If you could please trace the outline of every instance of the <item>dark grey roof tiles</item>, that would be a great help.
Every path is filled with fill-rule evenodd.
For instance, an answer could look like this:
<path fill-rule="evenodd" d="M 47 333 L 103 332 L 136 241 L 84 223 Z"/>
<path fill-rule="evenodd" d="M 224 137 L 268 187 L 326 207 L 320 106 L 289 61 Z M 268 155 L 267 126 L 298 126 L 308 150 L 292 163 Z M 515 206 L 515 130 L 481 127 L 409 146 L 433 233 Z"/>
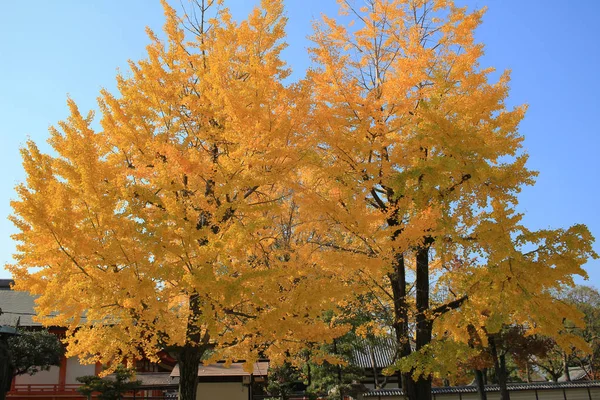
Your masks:
<path fill-rule="evenodd" d="M 32 318 L 35 314 L 34 307 L 34 297 L 29 294 L 30 293 L 3 289 L 0 292 L 0 309 L 2 309 L 2 315 L 0 315 L 0 325 L 7 325 L 14 326 L 18 319 L 20 318 L 20 326 L 41 326 L 41 324 L 32 320 Z"/>
<path fill-rule="evenodd" d="M 10 288 L 14 282 L 12 279 L 0 279 L 0 290 L 10 290 Z"/>
<path fill-rule="evenodd" d="M 354 348 L 352 356 L 354 364 L 361 368 L 369 369 L 373 368 L 371 357 L 372 355 L 376 368 L 384 368 L 388 367 L 394 363 L 396 351 L 396 346 L 393 338 L 389 337 L 380 337 L 373 340 L 368 340 L 364 339 L 359 341 L 357 346 Z"/>
<path fill-rule="evenodd" d="M 142 386 L 156 386 L 171 385 L 175 383 L 171 377 L 169 372 L 138 372 L 135 376 L 135 380 L 140 380 Z M 112 380 L 116 379 L 114 374 L 109 374 L 107 378 Z"/>
<path fill-rule="evenodd" d="M 600 381 L 581 381 L 577 382 L 568 382 L 556 383 L 552 382 L 536 383 L 512 383 L 508 384 L 509 391 L 534 390 L 544 390 L 566 388 L 575 388 L 600 387 Z M 470 393 L 476 393 L 478 389 L 474 386 L 452 386 L 448 387 L 432 387 L 432 394 L 448 394 L 459 393 L 463 394 Z M 403 393 L 401 389 L 378 389 L 363 394 L 363 397 L 374 397 L 399 396 L 403 396 Z M 500 388 L 496 385 L 488 385 L 486 388 L 486 392 L 498 392 Z"/>

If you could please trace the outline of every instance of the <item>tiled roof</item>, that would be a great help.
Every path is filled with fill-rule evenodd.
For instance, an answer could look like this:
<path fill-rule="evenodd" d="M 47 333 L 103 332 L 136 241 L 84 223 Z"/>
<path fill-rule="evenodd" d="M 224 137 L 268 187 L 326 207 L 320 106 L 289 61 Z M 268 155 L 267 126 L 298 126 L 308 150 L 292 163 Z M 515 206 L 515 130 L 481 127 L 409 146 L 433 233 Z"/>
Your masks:
<path fill-rule="evenodd" d="M 0 279 L 0 290 L 10 290 L 11 285 L 15 282 L 11 279 Z"/>
<path fill-rule="evenodd" d="M 250 373 L 246 372 L 243 367 L 243 363 L 232 363 L 229 367 L 225 367 L 225 363 L 221 363 L 206 365 L 200 364 L 198 371 L 198 377 L 233 376 L 239 376 L 250 375 Z M 255 362 L 252 375 L 266 376 L 269 363 L 264 361 L 262 362 Z M 172 378 L 180 375 L 178 363 L 174 368 L 170 375 Z"/>
<path fill-rule="evenodd" d="M 588 378 L 588 376 L 586 370 L 589 370 L 589 366 L 588 368 L 587 365 L 585 369 L 581 367 L 569 367 L 569 376 L 571 381 L 575 381 L 584 380 Z M 567 381 L 566 376 L 564 373 L 562 376 L 558 378 L 558 382 L 565 382 Z"/>
<path fill-rule="evenodd" d="M 32 296 L 28 292 L 16 291 L 12 290 L 10 286 L 14 283 L 12 280 L 2 279 L 0 282 L 0 308 L 3 312 L 0 316 L 0 325 L 14 326 L 19 319 L 19 325 L 23 327 L 40 327 L 43 325 L 32 320 L 36 314 L 34 309 L 36 296 Z M 85 321 L 85 315 L 82 315 L 80 320 Z"/>
<path fill-rule="evenodd" d="M 386 368 L 394 363 L 396 345 L 392 337 L 380 337 L 373 340 L 365 340 L 365 339 L 358 341 L 358 345 L 354 349 L 352 356 L 354 364 L 361 368 L 369 369 L 373 368 L 371 357 L 371 352 L 375 363 L 375 368 Z"/>
<path fill-rule="evenodd" d="M 136 372 L 134 380 L 140 380 L 142 386 L 165 386 L 174 384 L 174 380 L 170 376 L 170 372 Z M 107 375 L 107 379 L 114 379 L 116 375 L 112 374 Z"/>
<path fill-rule="evenodd" d="M 34 298 L 29 293 L 10 290 L 8 286 L 7 280 L 1 280 L 4 282 L 0 282 L 0 309 L 2 309 L 2 315 L 0 315 L 0 325 L 7 325 L 14 326 L 18 319 L 20 318 L 20 326 L 41 326 L 41 324 L 33 321 L 32 318 L 35 314 L 34 307 Z"/>
<path fill-rule="evenodd" d="M 578 382 L 571 382 L 555 383 L 551 382 L 537 383 L 509 383 L 508 386 L 509 391 L 534 390 L 545 390 L 567 388 L 575 388 L 600 387 L 600 381 L 582 381 Z M 432 394 L 445 394 L 460 393 L 464 394 L 469 393 L 476 393 L 478 389 L 474 386 L 453 386 L 449 387 L 432 387 Z M 404 395 L 402 389 L 383 389 L 375 390 L 363 394 L 364 397 L 373 397 L 400 396 Z M 498 392 L 499 388 L 498 385 L 486 385 L 486 392 Z"/>

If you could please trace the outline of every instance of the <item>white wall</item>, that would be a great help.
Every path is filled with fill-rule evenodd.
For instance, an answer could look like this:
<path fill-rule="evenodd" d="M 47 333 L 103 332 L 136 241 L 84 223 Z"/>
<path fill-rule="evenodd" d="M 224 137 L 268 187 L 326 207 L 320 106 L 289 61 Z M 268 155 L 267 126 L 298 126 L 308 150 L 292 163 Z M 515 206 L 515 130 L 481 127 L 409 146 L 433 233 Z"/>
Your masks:
<path fill-rule="evenodd" d="M 564 397 L 562 389 L 555 389 L 553 390 L 538 390 L 538 400 L 564 400 Z M 567 400 L 590 400 L 587 389 L 574 388 L 566 389 Z M 536 400 L 535 391 L 531 390 L 525 391 L 511 391 L 510 396 L 511 400 Z M 440 394 L 435 396 L 435 400 L 459 400 L 459 394 Z M 479 400 L 478 394 L 474 393 L 470 393 L 466 394 L 462 394 L 462 400 Z M 488 400 L 499 400 L 500 396 L 499 392 L 488 392 L 487 395 Z M 600 397 L 594 397 L 598 394 L 600 394 L 600 389 L 596 394 L 592 391 L 592 400 L 596 399 L 600 399 Z"/>
<path fill-rule="evenodd" d="M 20 375 L 15 378 L 15 384 L 21 385 L 22 384 L 42 384 L 46 385 L 51 384 L 58 384 L 59 378 L 59 367 L 55 366 L 52 366 L 49 371 L 41 371 L 32 376 L 27 374 L 23 375 Z"/>
<path fill-rule="evenodd" d="M 229 383 L 231 382 L 221 383 L 199 383 L 197 391 L 197 400 L 248 400 L 248 387 L 239 382 Z"/>
<path fill-rule="evenodd" d="M 77 357 L 72 357 L 67 359 L 66 367 L 66 371 L 65 384 L 79 384 L 76 380 L 77 377 L 88 375 L 95 375 L 95 365 L 82 365 Z"/>
<path fill-rule="evenodd" d="M 15 384 L 20 385 L 35 384 L 52 385 L 59 384 L 60 367 L 54 366 L 48 371 L 42 371 L 32 376 L 28 375 L 21 375 L 16 377 Z M 75 378 L 86 375 L 95 375 L 95 365 L 82 365 L 77 357 L 67 358 L 66 367 L 65 384 L 78 384 Z"/>

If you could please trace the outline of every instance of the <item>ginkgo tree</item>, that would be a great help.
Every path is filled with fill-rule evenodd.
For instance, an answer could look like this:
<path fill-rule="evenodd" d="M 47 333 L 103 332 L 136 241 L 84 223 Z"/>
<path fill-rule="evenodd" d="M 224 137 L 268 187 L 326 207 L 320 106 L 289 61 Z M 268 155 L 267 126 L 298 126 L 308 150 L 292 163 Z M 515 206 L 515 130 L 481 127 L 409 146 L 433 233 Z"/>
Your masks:
<path fill-rule="evenodd" d="M 72 114 L 49 133 L 54 154 L 43 154 L 31 140 L 22 152 L 27 181 L 18 187 L 12 219 L 18 229 L 16 263 L 10 267 L 18 287 L 39 296 L 36 307 L 43 323 L 68 326 L 68 352 L 93 363 L 154 356 L 164 348 L 176 353 L 180 367 L 182 400 L 195 399 L 197 366 L 209 348 L 213 358 L 254 360 L 262 354 L 276 363 L 300 353 L 307 343 L 314 345 L 344 334 L 347 328 L 327 312 L 357 304 L 350 294 L 373 300 L 362 314 L 381 315 L 379 308 L 391 310 L 404 391 L 411 400 L 431 398 L 431 376 L 449 374 L 458 361 L 474 354 L 469 344 L 474 333 L 484 341 L 512 323 L 524 326 L 527 333 L 562 338 L 562 318 L 578 321 L 573 309 L 555 301 L 550 292 L 563 284 L 570 285 L 574 274 L 586 275 L 580 266 L 593 256 L 591 233 L 581 224 L 562 230 L 529 231 L 515 211 L 519 189 L 534 182 L 536 173 L 528 169 L 518 128 L 526 107 L 508 108 L 509 74 L 504 72 L 492 83 L 493 69 L 479 66 L 484 47 L 473 39 L 484 10 L 469 12 L 447 0 L 340 0 L 342 18 L 325 17 L 315 25 L 312 69 L 297 83 L 288 83 L 290 70 L 280 57 L 285 44 L 283 0 L 263 0 L 244 22 L 235 22 L 222 1 L 196 1 L 195 13 L 181 19 L 165 1 L 165 41 L 151 32 L 147 58 L 130 64 L 131 73 L 117 76 L 118 96 L 103 90 L 99 99 L 100 127 L 93 125 L 93 114 L 82 115 L 73 101 L 67 102 Z M 368 321 L 361 331 L 376 329 L 377 321 Z"/>
<path fill-rule="evenodd" d="M 130 62 L 131 74 L 117 76 L 118 96 L 103 90 L 99 98 L 100 128 L 93 127 L 93 113 L 83 116 L 72 99 L 68 101 L 70 116 L 49 131 L 53 154 L 43 154 L 31 140 L 22 151 L 26 182 L 18 186 L 12 219 L 18 229 L 16 263 L 10 266 L 18 288 L 38 296 L 36 312 L 43 323 L 67 327 L 68 354 L 90 362 L 112 363 L 144 357 L 155 359 L 160 350 L 167 349 L 176 355 L 180 368 L 180 399 L 195 400 L 198 364 L 209 348 L 214 359 L 245 359 L 249 368 L 260 355 L 275 361 L 298 351 L 304 341 L 320 341 L 341 334 L 318 317 L 334 304 L 335 288 L 322 292 L 319 280 L 327 276 L 294 245 L 290 225 L 295 210 L 290 189 L 303 148 L 299 127 L 310 104 L 302 86 L 281 83 L 291 73 L 280 57 L 286 20 L 281 0 L 264 0 L 243 22 L 235 22 L 227 8 L 210 11 L 217 3 L 199 1 L 187 36 L 184 21 L 165 1 L 165 41 L 148 31 L 151 40 L 145 60 Z"/>
<path fill-rule="evenodd" d="M 411 399 L 431 399 L 431 376 L 446 373 L 450 364 L 469 356 L 469 328 L 494 334 L 507 324 L 522 323 L 533 333 L 558 335 L 564 314 L 573 314 L 573 309 L 557 304 L 549 293 L 562 283 L 573 284 L 572 274 L 586 275 L 581 267 L 594 253 L 591 246 L 593 239 L 585 226 L 577 225 L 565 230 L 528 231 L 514 211 L 521 186 L 533 184 L 536 173 L 528 169 L 518 128 L 526 107 L 507 108 L 509 72 L 502 73 L 495 83 L 490 80 L 494 69 L 479 66 L 484 47 L 474 41 L 474 31 L 480 23 L 485 10 L 470 12 L 446 0 L 368 0 L 364 2 L 340 1 L 342 19 L 325 17 L 316 27 L 311 52 L 316 65 L 307 75 L 314 103 L 306 126 L 316 154 L 303 182 L 306 213 L 313 214 L 315 255 L 321 263 L 339 267 L 341 278 L 378 296 L 393 313 L 393 327 L 398 343 L 404 392 Z"/>

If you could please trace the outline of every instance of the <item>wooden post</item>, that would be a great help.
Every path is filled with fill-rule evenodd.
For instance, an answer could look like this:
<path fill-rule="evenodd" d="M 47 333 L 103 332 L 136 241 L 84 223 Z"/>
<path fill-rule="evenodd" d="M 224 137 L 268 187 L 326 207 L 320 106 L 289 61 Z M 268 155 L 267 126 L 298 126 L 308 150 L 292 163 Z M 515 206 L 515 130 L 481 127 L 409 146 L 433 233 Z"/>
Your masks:
<path fill-rule="evenodd" d="M 59 373 L 58 389 L 60 392 L 64 392 L 65 390 L 66 377 L 67 367 L 67 358 L 63 355 L 60 360 Z"/>
<path fill-rule="evenodd" d="M 102 364 L 100 362 L 96 362 L 95 367 L 95 371 L 94 373 L 97 377 L 99 374 L 102 370 Z"/>

